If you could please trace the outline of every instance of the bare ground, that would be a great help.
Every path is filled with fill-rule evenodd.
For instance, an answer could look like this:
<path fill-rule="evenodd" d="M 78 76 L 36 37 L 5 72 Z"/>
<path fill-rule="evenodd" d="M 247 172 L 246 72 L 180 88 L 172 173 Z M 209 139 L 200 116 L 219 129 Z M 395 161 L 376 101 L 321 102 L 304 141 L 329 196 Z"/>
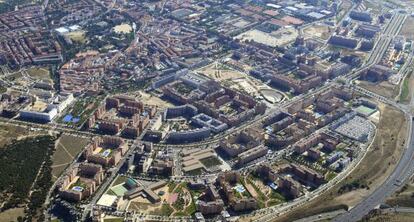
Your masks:
<path fill-rule="evenodd" d="M 377 84 L 366 81 L 359 81 L 359 86 L 368 90 L 376 93 L 390 99 L 394 99 L 399 93 L 399 87 L 398 85 L 394 85 L 386 81 L 382 82 Z"/>

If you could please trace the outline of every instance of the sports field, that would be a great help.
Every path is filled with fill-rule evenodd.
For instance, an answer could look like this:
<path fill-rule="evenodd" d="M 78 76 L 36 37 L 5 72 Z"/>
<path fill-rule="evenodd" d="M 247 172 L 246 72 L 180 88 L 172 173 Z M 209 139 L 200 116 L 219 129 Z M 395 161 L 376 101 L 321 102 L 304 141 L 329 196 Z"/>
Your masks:
<path fill-rule="evenodd" d="M 356 110 L 359 114 L 360 113 L 365 116 L 369 116 L 373 114 L 376 110 L 363 105 L 360 105 L 360 106 L 356 108 Z"/>

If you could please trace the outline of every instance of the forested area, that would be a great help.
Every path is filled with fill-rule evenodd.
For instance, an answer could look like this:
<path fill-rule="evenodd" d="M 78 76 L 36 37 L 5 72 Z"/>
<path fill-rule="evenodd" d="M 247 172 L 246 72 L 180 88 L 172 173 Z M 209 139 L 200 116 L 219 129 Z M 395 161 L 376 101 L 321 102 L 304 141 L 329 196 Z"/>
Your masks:
<path fill-rule="evenodd" d="M 41 207 L 45 199 L 46 194 L 52 185 L 51 178 L 51 155 L 53 154 L 55 137 L 49 136 L 38 136 L 40 137 L 28 138 L 13 142 L 0 149 L 0 202 L 4 203 L 1 211 L 16 207 L 20 207 L 28 203 L 27 217 L 30 218 L 38 214 L 37 210 Z M 29 191 L 32 191 L 31 196 Z"/>

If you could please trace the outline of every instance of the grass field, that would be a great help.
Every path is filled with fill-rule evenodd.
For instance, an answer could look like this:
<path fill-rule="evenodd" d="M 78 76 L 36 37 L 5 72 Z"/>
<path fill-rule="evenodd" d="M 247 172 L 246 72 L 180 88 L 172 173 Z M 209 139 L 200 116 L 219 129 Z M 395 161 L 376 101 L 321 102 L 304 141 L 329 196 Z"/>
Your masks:
<path fill-rule="evenodd" d="M 86 32 L 84 31 L 72 31 L 74 32 L 70 32 L 65 35 L 71 39 L 71 40 L 75 42 L 84 43 L 86 42 L 86 38 L 85 36 Z"/>
<path fill-rule="evenodd" d="M 122 218 L 107 218 L 103 219 L 103 222 L 122 222 L 125 220 Z"/>
<path fill-rule="evenodd" d="M 121 176 L 121 175 L 117 177 L 113 183 L 112 186 L 115 186 L 123 183 L 129 178 L 125 176 Z"/>
<path fill-rule="evenodd" d="M 379 106 L 381 114 L 380 122 L 377 126 L 377 133 L 370 150 L 357 168 L 345 179 L 328 191 L 309 203 L 288 213 L 281 217 L 274 220 L 276 221 L 289 221 L 338 209 L 346 209 L 356 204 L 371 192 L 383 182 L 393 170 L 401 155 L 406 137 L 406 123 L 404 114 L 392 107 L 381 104 Z M 351 184 L 360 184 L 359 188 L 355 187 L 353 191 L 338 192 L 344 187 Z"/>
<path fill-rule="evenodd" d="M 52 168 L 52 174 L 55 179 L 59 177 L 60 173 L 61 174 L 68 164 L 70 164 L 79 152 L 88 144 L 89 140 L 85 138 L 76 137 L 64 134 L 60 137 L 58 142 L 56 145 L 56 149 L 52 158 L 53 163 Z"/>
<path fill-rule="evenodd" d="M 28 75 L 35 79 L 50 81 L 52 81 L 50 74 L 50 73 L 47 67 L 34 67 L 27 70 Z"/>
<path fill-rule="evenodd" d="M 399 101 L 403 103 L 408 103 L 411 101 L 413 92 L 413 88 L 409 86 L 413 86 L 414 82 L 414 77 L 412 73 L 409 73 L 404 80 L 401 85 L 401 92 L 400 96 Z"/>

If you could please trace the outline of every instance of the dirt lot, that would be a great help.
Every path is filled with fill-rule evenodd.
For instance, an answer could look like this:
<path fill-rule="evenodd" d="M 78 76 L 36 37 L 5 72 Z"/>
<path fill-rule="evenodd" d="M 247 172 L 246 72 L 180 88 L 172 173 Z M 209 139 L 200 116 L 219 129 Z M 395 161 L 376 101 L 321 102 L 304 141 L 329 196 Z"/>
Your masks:
<path fill-rule="evenodd" d="M 209 65 L 198 70 L 197 71 L 209 77 L 218 81 L 221 81 L 231 79 L 241 78 L 245 77 L 243 74 L 237 71 L 231 69 L 224 65 L 217 63 L 213 63 Z"/>
<path fill-rule="evenodd" d="M 75 156 L 86 146 L 89 141 L 88 139 L 84 138 L 76 137 L 68 135 L 62 135 L 56 144 L 56 149 L 52 158 L 53 163 L 52 168 L 52 174 L 54 179 L 58 178 L 59 176 L 62 172 L 67 166 L 67 165 L 71 163 Z"/>
<path fill-rule="evenodd" d="M 363 220 L 361 221 L 378 222 L 412 222 L 414 217 L 414 214 L 406 213 L 385 213 L 383 214 L 377 214 L 370 217 L 369 219 Z"/>
<path fill-rule="evenodd" d="M 150 94 L 146 93 L 142 91 L 140 91 L 138 92 L 141 100 L 142 100 L 144 104 L 148 105 L 157 106 L 163 108 L 171 107 L 174 105 L 161 99 L 157 97 Z"/>
<path fill-rule="evenodd" d="M 358 85 L 368 90 L 376 93 L 383 96 L 388 98 L 393 99 L 399 94 L 399 87 L 398 85 L 394 85 L 386 81 L 376 84 L 366 81 L 359 81 Z"/>
<path fill-rule="evenodd" d="M 384 105 L 380 105 L 381 117 L 379 124 L 377 126 L 378 130 L 371 148 L 365 158 L 361 163 L 347 178 L 327 192 L 317 198 L 313 201 L 279 218 L 274 221 L 291 221 L 308 216 L 317 214 L 342 208 L 347 208 L 354 205 L 371 192 L 382 183 L 393 170 L 402 152 L 404 141 L 406 137 L 406 124 L 404 114 L 392 107 Z M 350 192 L 344 191 L 338 192 L 346 186 L 354 183 L 361 185 Z"/>
<path fill-rule="evenodd" d="M 84 31 L 72 31 L 74 32 L 70 32 L 65 35 L 71 39 L 71 40 L 75 42 L 84 43 L 86 42 L 86 38 L 85 36 L 86 32 Z"/>
<path fill-rule="evenodd" d="M 35 67 L 27 70 L 28 75 L 35 79 L 44 80 L 52 82 L 52 80 L 50 74 L 50 73 L 47 67 L 40 68 L 36 67 Z"/>
<path fill-rule="evenodd" d="M 20 217 L 24 217 L 24 208 L 13 208 L 0 213 L 0 221 L 17 221 L 17 218 Z"/>
<path fill-rule="evenodd" d="M 304 34 L 305 34 L 311 37 L 315 37 L 320 38 L 326 40 L 328 39 L 330 35 L 330 31 L 328 26 L 319 24 L 316 24 L 309 27 L 304 30 Z"/>
<path fill-rule="evenodd" d="M 15 139 L 18 140 L 31 136 L 39 135 L 41 134 L 45 134 L 45 132 L 37 131 L 36 132 L 28 130 L 28 129 L 17 126 L 10 125 L 6 125 L 2 123 L 1 125 L 0 123 L 0 148 L 7 144 L 13 140 Z"/>
<path fill-rule="evenodd" d="M 406 37 L 408 39 L 414 40 L 414 18 L 409 16 L 408 16 L 401 30 L 400 35 L 402 35 Z"/>

